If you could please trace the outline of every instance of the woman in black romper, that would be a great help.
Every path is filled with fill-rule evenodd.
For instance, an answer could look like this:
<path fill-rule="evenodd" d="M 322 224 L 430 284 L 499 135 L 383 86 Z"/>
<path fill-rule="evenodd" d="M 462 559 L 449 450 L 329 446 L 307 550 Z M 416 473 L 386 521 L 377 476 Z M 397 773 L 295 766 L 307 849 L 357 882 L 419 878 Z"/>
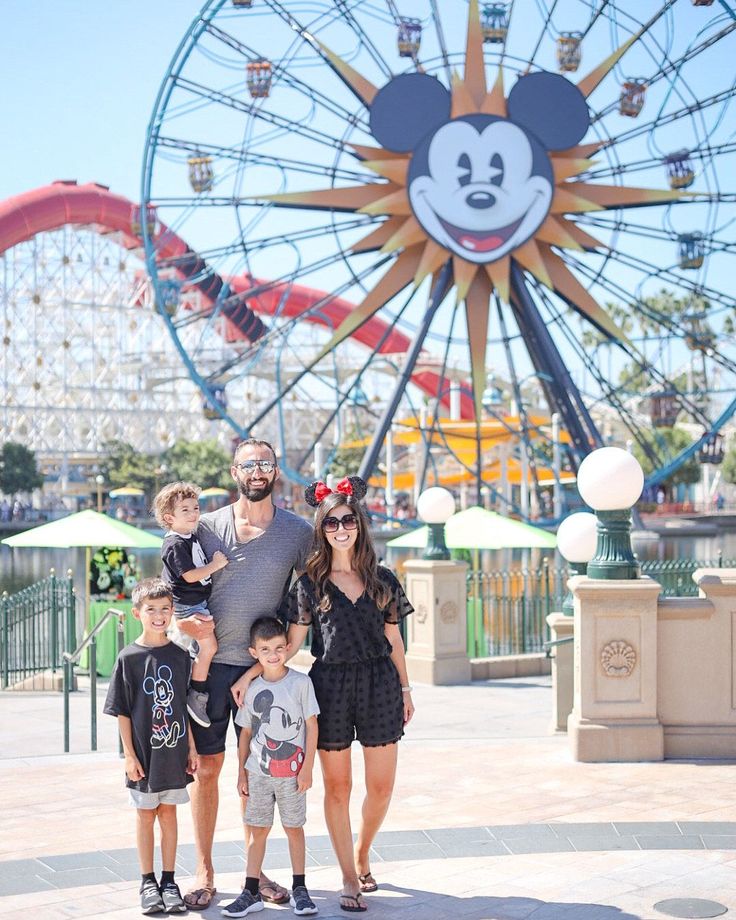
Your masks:
<path fill-rule="evenodd" d="M 318 509 L 315 520 L 315 543 L 302 576 L 294 584 L 280 611 L 289 623 L 290 656 L 297 652 L 312 625 L 312 653 L 316 660 L 310 672 L 320 709 L 318 746 L 325 787 L 324 815 L 343 877 L 340 908 L 353 913 L 367 909 L 361 894 L 378 888 L 369 866 L 369 850 L 386 814 L 392 794 L 397 762 L 397 744 L 414 712 L 399 624 L 413 609 L 392 571 L 378 565 L 370 536 L 368 519 L 360 503 L 367 489 L 359 476 L 343 480 L 332 493 L 323 483 L 313 483 L 306 491 L 307 501 Z M 357 738 L 363 747 L 366 791 L 357 841 L 354 846 L 348 808 L 352 785 L 350 744 Z"/>

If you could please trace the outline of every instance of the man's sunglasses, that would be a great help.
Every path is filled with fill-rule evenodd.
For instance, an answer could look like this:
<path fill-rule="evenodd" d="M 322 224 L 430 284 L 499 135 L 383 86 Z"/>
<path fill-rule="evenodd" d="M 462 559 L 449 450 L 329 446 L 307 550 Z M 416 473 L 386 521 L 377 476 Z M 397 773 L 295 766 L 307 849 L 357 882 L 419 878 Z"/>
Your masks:
<path fill-rule="evenodd" d="M 273 472 L 276 466 L 275 462 L 270 460 L 248 460 L 235 464 L 235 467 L 247 473 L 253 473 L 257 467 L 262 473 L 269 473 Z"/>
<path fill-rule="evenodd" d="M 355 531 L 358 527 L 358 518 L 353 514 L 346 514 L 341 519 L 333 516 L 325 517 L 322 523 L 322 528 L 325 533 L 336 533 L 341 525 L 347 531 Z"/>

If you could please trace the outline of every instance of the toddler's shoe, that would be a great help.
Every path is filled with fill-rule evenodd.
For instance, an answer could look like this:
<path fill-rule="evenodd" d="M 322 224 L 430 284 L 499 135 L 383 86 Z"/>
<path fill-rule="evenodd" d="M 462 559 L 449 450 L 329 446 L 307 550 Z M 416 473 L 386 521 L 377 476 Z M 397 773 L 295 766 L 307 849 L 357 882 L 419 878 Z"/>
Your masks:
<path fill-rule="evenodd" d="M 237 899 L 221 909 L 222 916 L 238 918 L 263 910 L 266 907 L 260 895 L 254 895 L 245 888 Z"/>
<path fill-rule="evenodd" d="M 141 912 L 145 915 L 165 912 L 164 902 L 156 880 L 148 879 L 141 885 L 140 891 L 141 901 Z"/>
<path fill-rule="evenodd" d="M 209 697 L 208 693 L 195 690 L 190 688 L 187 695 L 187 709 L 191 718 L 201 726 L 207 728 L 211 726 L 210 720 L 207 714 L 207 705 Z"/>
<path fill-rule="evenodd" d="M 318 913 L 318 909 L 312 900 L 305 886 L 296 886 L 292 891 L 290 898 L 290 904 L 295 915 L 312 915 Z"/>

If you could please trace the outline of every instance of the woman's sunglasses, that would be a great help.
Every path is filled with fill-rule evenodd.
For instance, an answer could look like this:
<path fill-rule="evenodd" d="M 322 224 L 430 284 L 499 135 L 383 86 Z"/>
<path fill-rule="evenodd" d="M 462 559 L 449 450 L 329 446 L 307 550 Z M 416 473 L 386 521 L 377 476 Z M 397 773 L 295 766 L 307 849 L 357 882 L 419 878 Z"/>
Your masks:
<path fill-rule="evenodd" d="M 322 523 L 322 528 L 325 533 L 336 533 L 341 525 L 347 531 L 353 531 L 357 529 L 358 525 L 358 518 L 353 514 L 346 514 L 341 519 L 333 516 L 325 517 Z"/>

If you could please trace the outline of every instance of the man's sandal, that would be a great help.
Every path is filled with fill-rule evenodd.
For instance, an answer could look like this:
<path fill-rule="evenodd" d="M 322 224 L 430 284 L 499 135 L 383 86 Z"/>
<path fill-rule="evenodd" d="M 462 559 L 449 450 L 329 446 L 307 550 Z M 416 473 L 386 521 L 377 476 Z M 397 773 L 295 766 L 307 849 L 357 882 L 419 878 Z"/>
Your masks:
<path fill-rule="evenodd" d="M 267 879 L 259 885 L 259 892 L 263 901 L 268 903 L 272 903 L 277 905 L 284 904 L 289 902 L 289 892 L 277 883 Z"/>
<path fill-rule="evenodd" d="M 202 911 L 209 907 L 217 891 L 216 887 L 210 886 L 206 886 L 191 890 L 184 895 L 184 903 L 189 910 Z"/>
<path fill-rule="evenodd" d="M 378 890 L 378 885 L 370 870 L 366 874 L 358 876 L 362 893 L 371 893 Z"/>
<path fill-rule="evenodd" d="M 367 909 L 367 905 L 363 903 L 363 899 L 361 893 L 357 893 L 355 896 L 347 894 L 340 894 L 340 909 L 347 912 L 365 912 Z M 342 901 L 350 901 L 354 904 L 346 906 Z"/>

